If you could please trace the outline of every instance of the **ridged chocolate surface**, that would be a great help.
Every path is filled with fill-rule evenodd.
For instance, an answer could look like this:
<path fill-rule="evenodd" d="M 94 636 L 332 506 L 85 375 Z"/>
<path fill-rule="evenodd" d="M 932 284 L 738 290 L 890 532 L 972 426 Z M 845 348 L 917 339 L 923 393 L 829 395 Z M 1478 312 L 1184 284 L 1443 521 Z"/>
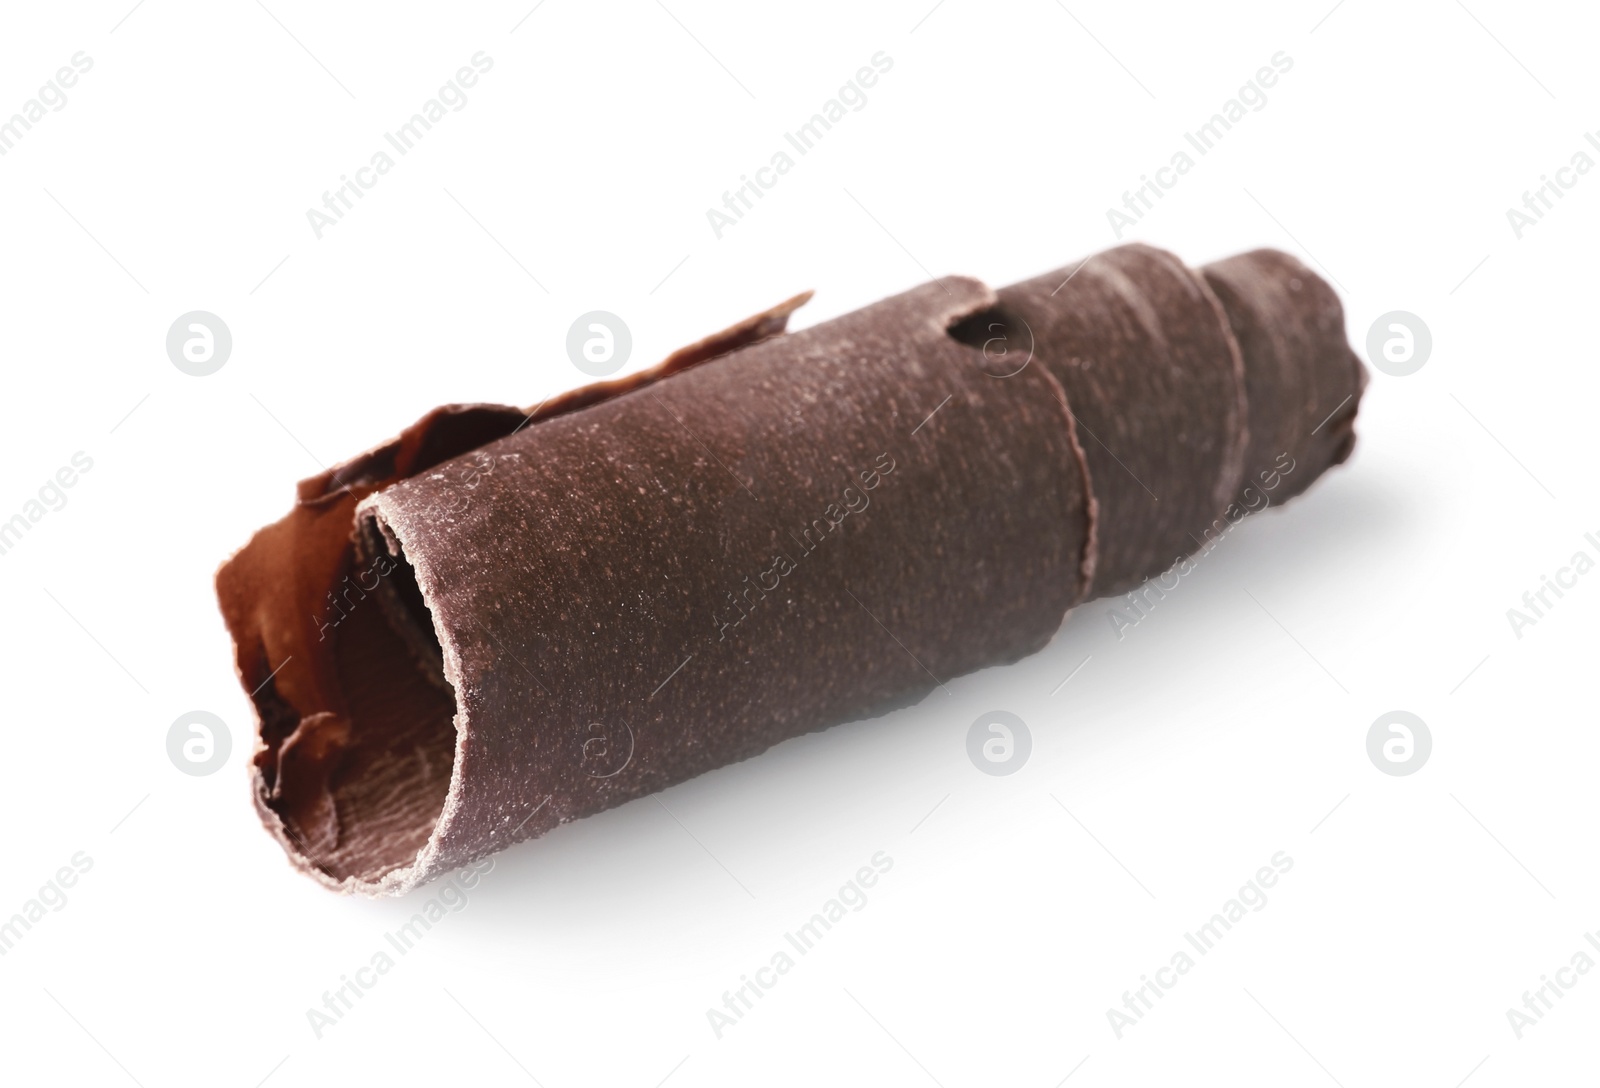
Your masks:
<path fill-rule="evenodd" d="M 1367 379 L 1366 370 L 1345 340 L 1343 308 L 1333 288 L 1295 258 L 1279 251 L 1263 249 L 1245 253 L 1206 266 L 1201 270 L 1223 306 L 1245 362 L 1249 442 L 1245 456 L 1247 481 L 1261 481 L 1263 472 L 1273 473 L 1275 459 L 1286 451 L 1296 467 L 1282 477 L 1285 487 L 1273 496 L 1277 502 L 1300 494 L 1328 468 L 1345 461 L 1353 448 L 1357 406 Z"/>
<path fill-rule="evenodd" d="M 951 320 L 993 300 L 976 281 L 949 279 L 894 298 L 807 331 L 768 341 L 674 379 L 523 431 L 482 448 L 495 467 L 464 507 L 448 468 L 406 480 L 368 499 L 358 515 L 384 527 L 411 563 L 444 651 L 445 674 L 457 696 L 457 775 L 439 828 L 434 868 L 458 865 L 484 852 L 760 752 L 785 738 L 920 700 L 948 678 L 1041 649 L 1081 593 L 1080 564 L 1088 533 L 1087 479 L 1058 390 L 1043 370 L 995 380 L 943 331 Z"/>
<path fill-rule="evenodd" d="M 999 291 L 1001 309 L 1015 339 L 1032 343 L 1035 357 L 1061 382 L 1078 425 L 1102 516 L 1092 596 L 1118 594 L 1161 572 L 1200 546 L 1196 536 L 1220 514 L 1239 488 L 1244 468 L 1246 403 L 1243 364 L 1219 304 L 1204 280 L 1170 254 L 1146 245 L 1126 245 Z"/>
<path fill-rule="evenodd" d="M 571 392 L 528 411 L 483 405 L 440 408 L 393 440 L 301 486 L 299 503 L 218 571 L 218 594 L 261 725 L 252 767 L 257 808 L 298 868 L 341 892 L 395 893 L 523 839 L 757 753 L 787 738 L 918 701 L 967 671 L 1015 660 L 1046 645 L 1074 603 L 1132 588 L 1193 551 L 1269 471 L 1273 502 L 1298 493 L 1349 453 L 1365 374 L 1346 343 L 1337 295 L 1293 257 L 1259 250 L 1193 271 L 1166 252 L 1137 244 L 996 292 L 973 280 L 948 277 L 796 334 L 781 333 L 800 296 L 678 353 L 655 369 Z"/>

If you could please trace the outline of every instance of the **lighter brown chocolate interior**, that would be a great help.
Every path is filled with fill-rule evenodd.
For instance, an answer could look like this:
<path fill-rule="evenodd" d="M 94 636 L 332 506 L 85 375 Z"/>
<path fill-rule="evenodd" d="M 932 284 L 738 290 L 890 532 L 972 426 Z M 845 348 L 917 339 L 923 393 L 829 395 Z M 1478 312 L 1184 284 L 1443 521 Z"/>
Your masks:
<path fill-rule="evenodd" d="M 496 792 L 472 785 L 484 734 L 479 721 L 464 726 L 428 605 L 398 539 L 366 498 L 408 479 L 405 492 L 443 478 L 425 472 L 547 419 L 590 407 L 780 333 L 803 295 L 672 355 L 656 368 L 545 400 L 528 411 L 503 406 L 457 405 L 435 410 L 394 440 L 301 485 L 294 510 L 263 530 L 217 573 L 218 596 L 235 644 L 238 673 L 260 716 L 259 743 L 252 761 L 257 809 L 298 868 L 339 891 L 400 892 L 469 854 L 506 846 Z M 1299 265 L 1283 255 L 1252 254 L 1232 259 L 1238 284 L 1213 309 L 1238 368 L 1240 351 L 1228 324 L 1266 331 L 1248 344 L 1243 363 L 1267 375 L 1265 393 L 1256 410 L 1281 424 L 1267 450 L 1321 446 L 1294 479 L 1301 489 L 1348 454 L 1363 375 L 1343 339 L 1342 313 L 1330 288 L 1317 300 L 1285 296 L 1275 286 L 1286 277 L 1300 291 Z M 1010 377 L 1033 357 L 1033 327 L 980 283 L 955 280 L 989 301 L 944 327 L 951 339 L 983 353 L 979 367 L 992 378 Z M 405 525 L 423 574 L 437 573 L 436 554 L 460 550 L 434 516 L 430 501 Z M 1095 523 L 1106 502 L 1096 496 L 1078 439 L 1072 438 L 1090 528 L 1081 527 L 1080 597 L 1095 574 Z M 1132 475 L 1111 450 L 1123 410 L 1150 400 L 1132 381 L 1117 387 L 1099 443 L 1118 465 L 1095 478 L 1122 482 L 1115 467 Z M 462 655 L 461 640 L 478 638 L 476 614 L 435 599 L 450 630 L 451 666 L 496 656 L 492 650 Z M 1069 377 L 1048 379 L 1062 411 L 1010 417 L 1034 419 L 1036 434 L 1076 419 L 1065 398 Z M 1344 400 L 1329 409 L 1301 371 L 1322 370 Z M 1241 383 L 1238 426 L 1228 437 L 1244 452 L 1246 403 Z M 737 759 L 759 749 L 734 736 L 721 759 Z M 484 689 L 470 678 L 462 686 L 476 715 Z M 465 753 L 463 786 L 452 792 L 458 753 Z M 1129 560 L 1128 577 L 1147 577 L 1154 567 Z M 571 772 L 592 798 L 619 803 Z M 478 806 L 475 824 L 463 817 L 463 796 Z M 1141 538 L 1129 530 L 1126 553 L 1135 556 Z M 1270 340 L 1292 321 L 1296 337 Z M 461 847 L 461 827 L 480 838 Z M 1141 295 L 1138 317 L 1154 319 Z M 553 827 L 560 804 L 545 811 Z M 1008 661 L 1019 651 L 1004 643 Z"/>
<path fill-rule="evenodd" d="M 444 677 L 432 620 L 401 547 L 375 520 L 356 533 L 356 504 L 375 491 L 545 419 L 587 407 L 783 332 L 790 314 L 811 297 L 807 291 L 674 353 L 653 368 L 569 391 L 525 410 L 499 405 L 452 405 L 432 411 L 396 438 L 300 484 L 296 506 L 285 519 L 263 529 L 217 573 L 218 600 L 235 641 L 236 665 L 259 716 L 259 742 L 252 761 L 257 809 L 297 866 L 339 890 L 387 891 L 387 876 L 414 864 L 434 832 L 448 797 L 456 751 L 455 694 Z M 371 562 L 383 554 L 393 566 L 374 583 Z"/>
<path fill-rule="evenodd" d="M 344 712 L 305 717 L 281 743 L 261 754 L 273 757 L 269 802 L 305 861 L 335 880 L 372 881 L 415 860 L 441 815 L 451 779 L 455 746 L 455 698 L 438 667 L 428 668 L 418 646 L 430 644 L 436 660 L 439 651 L 410 567 L 401 556 L 371 593 L 343 582 L 342 617 L 331 631 L 331 658 L 341 682 Z M 421 612 L 421 623 L 410 611 L 408 588 Z"/>

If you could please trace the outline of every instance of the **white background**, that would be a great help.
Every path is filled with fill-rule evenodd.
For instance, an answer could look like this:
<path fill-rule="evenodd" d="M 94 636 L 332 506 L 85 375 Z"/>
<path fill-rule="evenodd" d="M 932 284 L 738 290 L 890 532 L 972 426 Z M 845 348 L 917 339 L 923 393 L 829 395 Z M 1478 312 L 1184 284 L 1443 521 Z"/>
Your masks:
<path fill-rule="evenodd" d="M 7 7 L 0 17 L 0 117 L 18 108 L 80 49 L 94 67 L 0 162 L 4 412 L 0 515 L 9 519 L 79 450 L 94 466 L 0 563 L 7 722 L 0 771 L 0 916 L 10 916 L 80 850 L 94 866 L 0 961 L 0 1075 L 18 1083 L 215 1085 L 463 1082 L 506 1085 L 995 1084 L 1506 1085 L 1573 1082 L 1591 1070 L 1600 972 L 1587 976 L 1519 1040 L 1505 1015 L 1600 930 L 1593 669 L 1600 574 L 1588 575 L 1519 640 L 1505 614 L 1600 531 L 1594 478 L 1596 173 L 1518 240 L 1505 212 L 1582 147 L 1596 116 L 1595 21 L 1572 6 L 1506 0 L 1122 5 L 1096 0 L 759 6 L 694 0 L 361 6 L 127 1 Z M 1288 249 L 1338 282 L 1358 351 L 1378 314 L 1408 309 L 1432 327 L 1433 357 L 1415 376 L 1372 375 L 1353 459 L 1296 502 L 1245 523 L 1143 623 L 1117 640 L 1100 601 L 1080 608 L 1048 649 L 1020 664 L 958 679 L 916 708 L 797 740 L 661 796 L 583 821 L 501 855 L 476 892 L 319 1040 L 305 1017 L 423 900 L 341 900 L 295 874 L 257 823 L 244 786 L 251 720 L 210 587 L 216 565 L 291 503 L 293 482 L 387 437 L 439 402 L 531 403 L 583 380 L 563 350 L 568 324 L 592 308 L 620 313 L 634 331 L 633 368 L 806 287 L 819 289 L 799 327 L 950 272 L 1004 285 L 1116 243 L 1105 214 L 1281 49 L 1294 69 L 1131 233 L 1198 263 L 1264 244 Z M 895 861 L 869 898 L 719 1040 L 706 1016 L 877 850 Z M 716 239 L 704 214 L 880 50 L 894 68 L 740 223 Z M 1106 1015 L 1279 850 L 1295 861 L 1268 899 L 1119 1040 Z M 304 215 L 481 49 L 494 69 L 320 241 Z M 163 350 L 174 317 L 201 308 L 228 322 L 234 354 L 214 377 L 182 375 Z M 1002 708 L 1032 727 L 1032 760 L 1009 778 L 978 774 L 964 752 L 968 725 Z M 168 725 L 196 708 L 226 719 L 234 751 L 220 774 L 192 779 L 167 760 Z M 1431 726 L 1433 757 L 1412 777 L 1379 774 L 1364 746 L 1373 719 L 1401 708 Z"/>

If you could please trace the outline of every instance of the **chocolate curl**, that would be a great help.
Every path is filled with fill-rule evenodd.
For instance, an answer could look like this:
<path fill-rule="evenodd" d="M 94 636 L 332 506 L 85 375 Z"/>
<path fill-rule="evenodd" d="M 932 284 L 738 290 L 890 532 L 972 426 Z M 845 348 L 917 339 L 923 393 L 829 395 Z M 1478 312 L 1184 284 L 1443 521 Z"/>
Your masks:
<path fill-rule="evenodd" d="M 393 441 L 302 486 L 300 504 L 219 570 L 218 593 L 262 727 L 252 769 L 257 809 L 301 871 L 342 892 L 396 893 L 510 844 L 759 752 L 788 737 L 917 702 L 958 674 L 1017 659 L 1046 645 L 1071 605 L 1158 572 L 1199 544 L 1183 542 L 1226 512 L 1261 454 L 1286 441 L 1306 460 L 1293 474 L 1297 489 L 1344 455 L 1362 377 L 1326 307 L 1332 293 L 1306 272 L 1255 253 L 1195 274 L 1168 254 L 1138 245 L 997 293 L 967 278 L 938 281 L 797 334 L 776 335 L 801 296 L 628 379 L 586 387 L 526 413 L 490 405 L 441 408 Z M 1323 429 L 1301 419 L 1300 406 L 1336 392 L 1347 400 Z M 995 329 L 1015 351 L 999 365 L 990 347 Z M 1266 409 L 1249 403 L 1258 379 Z"/>
<path fill-rule="evenodd" d="M 1028 345 L 1064 387 L 1085 450 L 1101 515 L 1091 597 L 1121 595 L 1203 547 L 1204 540 L 1267 499 L 1277 504 L 1303 492 L 1327 469 L 1346 460 L 1354 445 L 1353 425 L 1367 373 L 1346 341 L 1342 306 L 1332 288 L 1288 253 L 1260 249 L 1192 270 L 1168 252 L 1132 243 L 999 291 L 1000 307 L 984 317 L 991 336 L 1001 331 L 1012 344 Z"/>
<path fill-rule="evenodd" d="M 1170 254 L 1145 245 L 1125 245 L 1088 258 L 1079 264 L 1001 289 L 1000 315 L 1014 340 L 1032 343 L 1036 359 L 1059 380 L 1080 429 L 1101 516 L 1092 596 L 1121 594 L 1165 569 L 1200 546 L 1193 537 L 1220 515 L 1236 496 L 1243 478 L 1247 440 L 1244 366 L 1218 300 L 1202 278 Z"/>
<path fill-rule="evenodd" d="M 1244 359 L 1249 435 L 1246 482 L 1261 483 L 1277 471 L 1277 458 L 1286 452 L 1296 464 L 1291 472 L 1282 474 L 1284 489 L 1273 493 L 1274 502 L 1302 494 L 1326 469 L 1346 461 L 1355 444 L 1354 422 L 1367 379 L 1366 370 L 1345 339 L 1343 307 L 1332 288 L 1293 256 L 1264 248 L 1216 262 L 1200 270 L 1223 307 Z"/>

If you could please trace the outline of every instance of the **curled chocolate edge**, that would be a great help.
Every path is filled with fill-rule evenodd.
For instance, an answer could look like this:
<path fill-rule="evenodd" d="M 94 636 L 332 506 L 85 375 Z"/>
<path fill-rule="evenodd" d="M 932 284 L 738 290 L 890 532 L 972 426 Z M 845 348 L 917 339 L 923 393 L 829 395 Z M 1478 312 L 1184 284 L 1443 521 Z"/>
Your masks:
<path fill-rule="evenodd" d="M 250 768 L 257 811 L 297 868 L 337 891 L 396 895 L 446 870 L 567 821 L 762 750 L 785 737 L 781 732 L 628 791 L 525 812 L 522 800 L 480 804 L 475 827 L 460 829 L 467 794 L 462 768 L 475 756 L 462 717 L 462 667 L 453 637 L 428 605 L 428 557 L 407 554 L 384 509 L 384 490 L 450 466 L 470 472 L 473 454 L 523 431 L 611 402 L 783 336 L 789 315 L 811 296 L 807 292 L 681 350 L 649 370 L 567 392 L 524 411 L 503 405 L 451 405 L 432 411 L 395 438 L 301 484 L 293 511 L 261 531 L 217 572 L 218 598 L 235 645 L 236 672 L 256 709 L 260 729 Z M 1027 336 L 1035 392 L 1059 401 L 1061 433 L 1080 477 L 1082 525 L 1072 584 L 1049 631 L 1082 599 L 1127 590 L 1198 548 L 1194 531 L 1220 515 L 1276 453 L 1291 451 L 1299 468 L 1283 498 L 1299 492 L 1350 453 L 1365 372 L 1344 339 L 1342 308 L 1330 287 L 1290 256 L 1263 249 L 1196 270 L 1150 246 L 1124 246 L 1069 268 L 996 292 L 974 281 L 955 281 L 962 299 L 938 308 L 938 337 L 967 351 L 972 366 L 997 379 L 982 355 L 997 326 L 1008 340 Z M 380 738 L 352 736 L 352 700 L 379 717 L 395 698 L 448 716 L 450 731 Z M 1142 480 L 1123 463 L 1176 418 L 1189 461 L 1154 455 Z M 390 815 L 360 833 L 341 826 L 340 805 L 388 805 Z M 386 758 L 404 749 L 406 764 L 425 767 L 426 789 L 413 777 L 386 778 Z M 1124 386 L 1115 372 L 1119 351 L 1152 365 Z M 1200 411 L 1188 415 L 1161 398 L 1195 395 Z M 1035 631 L 1028 646 L 996 649 L 1007 660 L 1043 646 Z M 1101 354 L 1086 362 L 1083 339 L 1099 336 Z M 398 659 L 409 664 L 399 684 L 386 679 Z M 1180 498 L 1197 496 L 1189 513 L 1169 514 Z M 371 594 L 377 607 L 340 609 Z M 859 704 L 850 717 L 882 711 Z"/>

